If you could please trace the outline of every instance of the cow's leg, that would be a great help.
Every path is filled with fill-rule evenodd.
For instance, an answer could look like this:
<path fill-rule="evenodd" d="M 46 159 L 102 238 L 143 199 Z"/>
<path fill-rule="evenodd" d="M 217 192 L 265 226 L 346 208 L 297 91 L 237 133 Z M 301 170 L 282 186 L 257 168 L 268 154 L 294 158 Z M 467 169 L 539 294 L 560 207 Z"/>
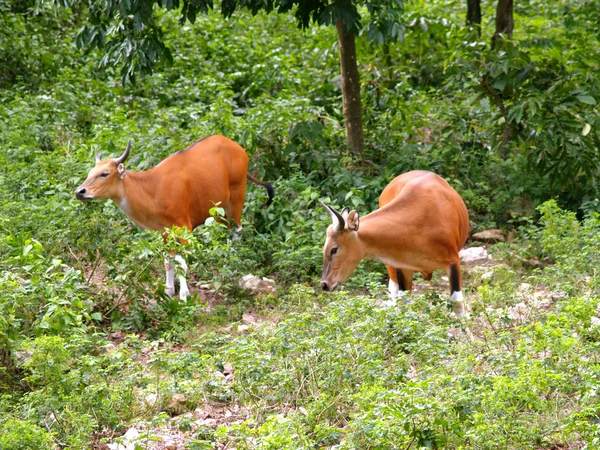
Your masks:
<path fill-rule="evenodd" d="M 389 291 L 390 301 L 384 303 L 385 306 L 395 306 L 398 297 L 403 297 L 410 293 L 412 286 L 412 271 L 397 269 L 391 266 L 386 266 L 389 276 Z"/>
<path fill-rule="evenodd" d="M 228 219 L 236 223 L 231 223 L 231 227 L 235 227 L 233 240 L 239 239 L 242 229 L 241 219 L 246 193 L 246 180 L 244 177 L 244 181 L 234 186 L 230 186 L 229 214 Z"/>
<path fill-rule="evenodd" d="M 190 294 L 186 281 L 185 275 L 187 275 L 188 267 L 184 259 L 173 250 L 168 250 L 171 257 L 165 258 L 166 280 L 166 293 L 171 297 L 175 295 L 175 265 L 173 259 L 178 263 L 183 270 L 184 275 L 179 275 L 180 290 L 179 299 L 186 299 Z M 174 222 L 174 226 L 185 228 L 191 231 L 193 228 L 190 219 L 180 218 Z M 180 244 L 187 245 L 188 241 L 181 238 L 177 238 Z M 162 234 L 164 242 L 167 243 L 167 234 L 166 232 Z"/>
<path fill-rule="evenodd" d="M 457 259 L 449 265 L 448 272 L 450 283 L 451 297 L 450 299 L 453 311 L 457 318 L 460 318 L 465 316 L 467 312 L 463 302 L 462 285 L 462 277 L 461 273 L 460 260 Z"/>
<path fill-rule="evenodd" d="M 179 254 L 175 255 L 175 260 L 180 266 L 183 270 L 183 275 L 180 274 L 178 277 L 180 287 L 179 296 L 181 300 L 185 300 L 190 294 L 187 284 L 185 275 L 187 275 L 188 267 L 184 259 L 183 259 Z"/>
<path fill-rule="evenodd" d="M 404 292 L 406 294 L 410 294 L 412 290 L 413 276 L 414 272 L 404 269 L 396 269 L 399 286 L 400 291 Z"/>
<path fill-rule="evenodd" d="M 172 296 L 175 294 L 175 267 L 173 263 L 170 259 L 165 258 L 164 264 L 165 262 L 166 278 L 166 291 L 167 295 Z"/>
<path fill-rule="evenodd" d="M 389 284 L 388 286 L 390 299 L 394 304 L 399 294 L 400 288 L 399 282 L 396 269 L 394 267 L 385 265 L 388 271 L 389 277 Z"/>

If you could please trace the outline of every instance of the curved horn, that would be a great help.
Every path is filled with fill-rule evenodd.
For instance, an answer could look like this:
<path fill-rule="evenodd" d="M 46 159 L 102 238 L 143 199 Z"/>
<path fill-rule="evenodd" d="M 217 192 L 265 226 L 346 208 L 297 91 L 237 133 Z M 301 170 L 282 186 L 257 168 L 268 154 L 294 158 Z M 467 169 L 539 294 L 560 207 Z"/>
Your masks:
<path fill-rule="evenodd" d="M 337 229 L 338 232 L 342 232 L 344 229 L 345 225 L 345 221 L 341 214 L 334 209 L 326 205 L 322 202 L 320 202 L 323 207 L 327 210 L 331 217 L 334 225 L 336 225 Z"/>
<path fill-rule="evenodd" d="M 128 157 L 130 152 L 131 146 L 131 138 L 128 142 L 128 143 L 127 147 L 125 151 L 119 158 L 115 159 L 116 164 L 120 164 L 124 162 Z"/>
<path fill-rule="evenodd" d="M 96 163 L 100 162 L 101 160 L 100 154 L 98 149 L 96 146 L 95 151 L 95 157 Z"/>

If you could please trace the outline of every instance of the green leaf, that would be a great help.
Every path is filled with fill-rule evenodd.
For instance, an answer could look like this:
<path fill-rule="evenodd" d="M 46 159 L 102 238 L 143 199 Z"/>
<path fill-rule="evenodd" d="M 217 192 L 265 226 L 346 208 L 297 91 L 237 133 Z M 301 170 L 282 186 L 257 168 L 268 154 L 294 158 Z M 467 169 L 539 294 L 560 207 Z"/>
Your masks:
<path fill-rule="evenodd" d="M 588 95 L 580 95 L 576 97 L 580 102 L 592 105 L 596 105 L 596 100 L 592 97 Z"/>
<path fill-rule="evenodd" d="M 534 65 L 529 65 L 520 73 L 519 73 L 515 79 L 515 86 L 518 85 L 527 78 L 528 75 L 534 67 Z"/>
<path fill-rule="evenodd" d="M 503 91 L 506 85 L 507 81 L 506 79 L 497 79 L 499 80 L 495 80 L 492 84 L 492 87 L 500 91 Z"/>

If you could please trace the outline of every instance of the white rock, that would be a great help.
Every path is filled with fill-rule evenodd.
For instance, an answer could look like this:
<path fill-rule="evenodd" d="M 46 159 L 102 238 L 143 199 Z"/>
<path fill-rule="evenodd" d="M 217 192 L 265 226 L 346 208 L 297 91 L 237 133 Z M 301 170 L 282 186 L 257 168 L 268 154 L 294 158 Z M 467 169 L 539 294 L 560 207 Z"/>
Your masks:
<path fill-rule="evenodd" d="M 591 324 L 592 326 L 596 326 L 600 325 L 600 318 L 593 316 L 591 318 Z"/>
<path fill-rule="evenodd" d="M 149 406 L 151 407 L 155 405 L 157 401 L 157 394 L 153 393 L 149 393 L 144 399 L 144 402 Z"/>
<path fill-rule="evenodd" d="M 173 401 L 178 403 L 185 404 L 187 399 L 186 398 L 184 394 L 178 393 L 176 394 L 174 394 L 172 398 Z"/>
<path fill-rule="evenodd" d="M 484 247 L 471 247 L 463 249 L 459 252 L 459 256 L 463 265 L 475 265 L 487 262 L 490 258 L 487 251 Z"/>
<path fill-rule="evenodd" d="M 520 302 L 512 307 L 508 308 L 508 317 L 516 321 L 522 321 L 526 318 L 528 314 L 528 310 L 527 306 L 524 302 Z"/>
<path fill-rule="evenodd" d="M 243 313 L 242 320 L 244 322 L 248 324 L 254 325 L 259 323 L 260 321 L 254 314 L 246 312 L 247 313 Z"/>
<path fill-rule="evenodd" d="M 109 343 L 103 346 L 103 348 L 105 353 L 109 353 L 115 350 L 116 348 L 116 347 L 113 343 Z"/>
<path fill-rule="evenodd" d="M 14 353 L 16 361 L 20 363 L 20 364 L 24 364 L 30 361 L 33 355 L 33 351 L 32 350 L 28 350 L 26 351 L 15 351 Z"/>
<path fill-rule="evenodd" d="M 130 428 L 120 439 L 121 443 L 114 443 L 108 444 L 109 450 L 135 450 L 136 443 L 140 437 L 140 434 L 138 430 L 134 428 Z"/>
<path fill-rule="evenodd" d="M 239 282 L 239 286 L 244 290 L 249 291 L 251 295 L 259 297 L 271 294 L 272 295 L 277 296 L 277 291 L 276 286 L 274 280 L 265 277 L 261 279 L 251 274 L 248 274 L 241 278 Z"/>
<path fill-rule="evenodd" d="M 524 282 L 520 284 L 519 289 L 521 291 L 526 292 L 531 290 L 532 289 L 532 285 L 530 283 L 526 283 Z"/>
<path fill-rule="evenodd" d="M 497 229 L 489 229 L 476 233 L 472 235 L 472 239 L 480 241 L 489 243 L 504 242 L 505 238 L 504 234 L 501 230 Z"/>
<path fill-rule="evenodd" d="M 542 298 L 538 298 L 533 301 L 533 307 L 537 310 L 545 310 L 549 309 L 553 306 L 553 302 L 551 299 L 540 297 Z"/>
<path fill-rule="evenodd" d="M 126 439 L 131 441 L 139 439 L 140 435 L 139 431 L 135 428 L 130 428 L 125 434 L 123 437 Z"/>

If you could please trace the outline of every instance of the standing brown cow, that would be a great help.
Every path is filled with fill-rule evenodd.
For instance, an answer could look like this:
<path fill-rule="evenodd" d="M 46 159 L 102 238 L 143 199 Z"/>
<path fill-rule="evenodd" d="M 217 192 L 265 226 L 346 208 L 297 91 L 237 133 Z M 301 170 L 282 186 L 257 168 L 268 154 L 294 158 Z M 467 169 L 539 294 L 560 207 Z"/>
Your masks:
<path fill-rule="evenodd" d="M 129 155 L 131 147 L 131 141 L 120 158 L 101 160 L 96 151 L 96 165 L 89 173 L 87 179 L 74 191 L 78 200 L 111 199 L 134 222 L 142 228 L 158 231 L 175 226 L 187 228 L 191 231 L 209 217 L 209 211 L 217 202 L 224 208 L 226 217 L 236 223 L 237 231 L 241 230 L 241 218 L 245 197 L 247 180 L 265 187 L 268 193 L 267 207 L 271 202 L 274 194 L 272 186 L 268 183 L 257 180 L 248 173 L 248 156 L 242 147 L 228 138 L 218 135 L 214 135 L 198 141 L 189 147 L 168 157 L 155 167 L 143 172 L 128 172 L 123 164 Z M 167 293 L 172 296 L 175 292 L 175 268 L 173 262 L 165 259 L 167 275 Z M 185 277 L 180 275 L 180 298 L 185 299 L 189 294 Z M 187 264 L 178 254 L 175 258 L 187 274 Z"/>

